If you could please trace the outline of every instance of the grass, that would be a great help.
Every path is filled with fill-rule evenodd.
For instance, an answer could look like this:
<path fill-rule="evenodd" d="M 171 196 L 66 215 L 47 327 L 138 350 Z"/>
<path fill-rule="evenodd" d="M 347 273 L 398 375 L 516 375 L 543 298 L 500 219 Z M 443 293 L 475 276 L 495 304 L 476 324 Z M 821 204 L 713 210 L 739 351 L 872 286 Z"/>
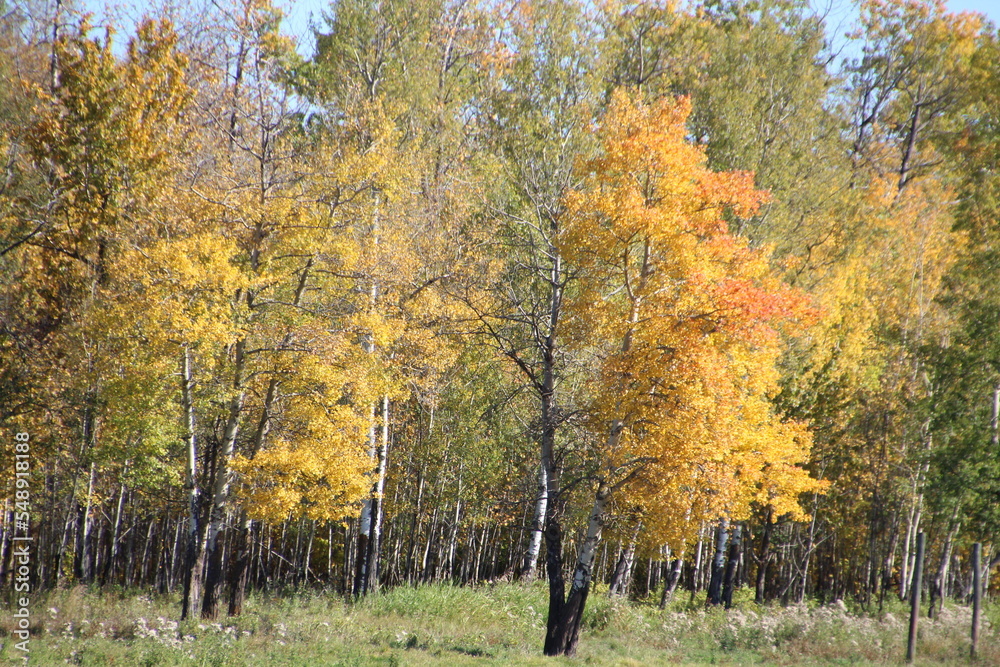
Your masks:
<path fill-rule="evenodd" d="M 213 623 L 176 620 L 179 607 L 176 598 L 78 588 L 51 592 L 32 607 L 31 663 L 38 665 L 226 665 L 548 665 L 571 664 L 637 666 L 648 665 L 897 665 L 903 663 L 908 617 L 901 603 L 889 607 L 879 616 L 870 616 L 839 603 L 827 606 L 758 607 L 743 590 L 734 610 L 703 609 L 703 596 L 693 601 L 683 594 L 664 612 L 649 604 L 611 601 L 601 589 L 590 596 L 577 658 L 546 659 L 539 655 L 545 620 L 545 584 L 521 585 L 504 583 L 472 589 L 441 585 L 394 589 L 352 605 L 328 594 L 306 593 L 291 597 L 251 596 L 241 617 Z M 972 665 L 967 656 L 971 613 L 967 607 L 948 605 L 937 620 L 921 619 L 917 665 Z M 978 665 L 1000 665 L 1000 641 L 992 622 L 1000 622 L 1000 606 L 990 606 L 983 620 Z M 22 653 L 13 647 L 11 612 L 0 612 L 0 660 L 20 661 Z"/>

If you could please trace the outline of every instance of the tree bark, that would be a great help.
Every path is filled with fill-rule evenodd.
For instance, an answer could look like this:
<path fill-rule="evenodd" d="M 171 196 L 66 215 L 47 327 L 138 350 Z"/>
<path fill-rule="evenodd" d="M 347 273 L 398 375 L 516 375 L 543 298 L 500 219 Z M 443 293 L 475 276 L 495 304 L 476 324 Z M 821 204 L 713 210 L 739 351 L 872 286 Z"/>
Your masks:
<path fill-rule="evenodd" d="M 535 576 L 545 525 L 545 518 L 548 506 L 548 478 L 546 466 L 539 464 L 538 487 L 531 528 L 531 533 L 527 550 L 525 554 L 520 574 L 520 578 L 531 581 Z"/>
<path fill-rule="evenodd" d="M 88 583 L 93 579 L 93 574 L 90 542 L 91 522 L 90 518 L 95 472 L 95 464 L 91 461 L 88 479 L 87 496 L 85 503 L 80 509 L 74 569 L 76 578 L 83 583 Z"/>
<path fill-rule="evenodd" d="M 736 582 L 736 576 L 741 554 L 742 546 L 742 524 L 736 523 L 733 527 L 729 550 L 729 556 L 726 565 L 723 580 L 722 601 L 727 609 L 732 608 L 732 597 Z"/>
<path fill-rule="evenodd" d="M 716 528 L 715 553 L 712 562 L 711 577 L 708 591 L 707 604 L 714 605 L 722 604 L 722 589 L 726 560 L 726 551 L 728 540 L 728 518 L 721 518 Z"/>
<path fill-rule="evenodd" d="M 197 451 L 195 411 L 192 392 L 193 382 L 190 361 L 190 350 L 186 345 L 183 350 L 181 385 L 184 416 L 186 461 L 185 474 L 185 488 L 187 492 L 188 525 L 183 580 L 181 619 L 187 619 L 193 607 L 200 598 L 201 590 L 201 576 L 204 565 L 202 545 L 203 541 L 202 531 L 200 490 L 197 481 Z"/>
<path fill-rule="evenodd" d="M 372 503 L 373 507 L 371 532 L 368 550 L 367 577 L 364 588 L 364 593 L 377 591 L 379 586 L 379 577 L 380 557 L 382 537 L 382 528 L 384 513 L 384 492 L 388 461 L 390 414 L 390 402 L 388 396 L 383 396 L 382 403 L 382 430 L 380 442 L 376 452 L 377 463 L 376 478 L 372 494 Z"/>
<path fill-rule="evenodd" d="M 204 585 L 202 608 L 202 618 L 215 619 L 218 614 L 218 588 L 221 581 L 222 551 L 218 540 L 228 509 L 228 501 L 231 482 L 231 474 L 229 463 L 234 454 L 245 395 L 243 383 L 245 340 L 242 339 L 235 344 L 235 364 L 232 390 L 234 394 L 230 400 L 228 415 L 220 449 L 217 454 L 213 494 L 209 517 L 205 550 L 208 563 L 208 569 Z"/>
<path fill-rule="evenodd" d="M 768 507 L 764 520 L 761 542 L 760 553 L 757 560 L 757 568 L 755 584 L 755 603 L 762 604 L 765 602 L 765 589 L 767 568 L 771 559 L 770 544 L 773 527 L 772 519 L 773 515 L 772 507 Z"/>
<path fill-rule="evenodd" d="M 672 561 L 671 569 L 669 573 L 669 578 L 664 583 L 664 588 L 660 603 L 660 609 L 665 609 L 667 604 L 672 597 L 680 583 L 683 565 L 683 558 L 677 558 Z"/>
<path fill-rule="evenodd" d="M 591 583 L 593 566 L 605 521 L 606 508 L 611 495 L 612 488 L 603 482 L 598 486 L 593 508 L 589 518 L 586 538 L 581 546 L 574 572 L 570 592 L 562 611 L 559 627 L 559 633 L 564 644 L 564 654 L 571 657 L 575 654 L 579 639 L 580 625 Z"/>
<path fill-rule="evenodd" d="M 622 552 L 619 558 L 609 586 L 609 597 L 623 596 L 627 595 L 628 590 L 631 577 L 637 539 L 642 524 L 639 522 L 628 545 Z"/>

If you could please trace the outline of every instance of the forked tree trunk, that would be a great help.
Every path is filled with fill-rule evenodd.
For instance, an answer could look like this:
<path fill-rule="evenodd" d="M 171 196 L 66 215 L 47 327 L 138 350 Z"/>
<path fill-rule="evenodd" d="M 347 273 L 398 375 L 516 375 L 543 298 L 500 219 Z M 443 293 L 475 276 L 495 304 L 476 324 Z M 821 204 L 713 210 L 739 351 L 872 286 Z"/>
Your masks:
<path fill-rule="evenodd" d="M 592 581 L 593 567 L 605 520 L 606 510 L 612 490 L 607 484 L 601 483 L 597 491 L 593 508 L 588 521 L 587 533 L 581 548 L 574 571 L 570 592 L 563 608 L 559 626 L 559 632 L 564 642 L 564 653 L 568 656 L 574 656 L 579 640 L 580 625 Z"/>
<path fill-rule="evenodd" d="M 936 605 L 941 604 L 943 607 L 943 599 L 946 594 L 946 583 L 949 565 L 955 536 L 960 528 L 961 522 L 958 518 L 962 504 L 958 504 L 953 511 L 949 523 L 945 541 L 942 546 L 941 557 L 933 580 L 930 587 L 930 602 L 928 612 L 928 617 L 934 618 L 936 614 Z"/>
<path fill-rule="evenodd" d="M 234 543 L 228 578 L 229 592 L 228 616 L 237 616 L 241 614 L 249 579 L 249 568 L 252 543 L 253 523 L 245 510 L 241 510 L 239 526 Z M 260 418 L 252 436 L 247 456 L 251 461 L 260 450 L 270 429 L 271 412 L 277 393 L 277 377 L 272 377 L 268 384 Z M 294 302 L 297 306 L 305 280 L 305 271 Z M 289 342 L 287 336 L 285 342 Z"/>

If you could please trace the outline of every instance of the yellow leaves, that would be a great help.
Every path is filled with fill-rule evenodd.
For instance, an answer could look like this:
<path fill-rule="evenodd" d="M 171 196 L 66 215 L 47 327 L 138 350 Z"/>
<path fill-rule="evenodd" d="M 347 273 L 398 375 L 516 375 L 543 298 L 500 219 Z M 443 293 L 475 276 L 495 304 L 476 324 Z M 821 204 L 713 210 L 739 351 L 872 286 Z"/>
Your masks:
<path fill-rule="evenodd" d="M 602 453 L 607 471 L 626 471 L 636 461 L 649 461 L 626 495 L 659 516 L 661 503 L 676 507 L 671 519 L 745 516 L 752 501 L 764 501 L 800 516 L 798 493 L 821 489 L 798 465 L 808 459 L 810 436 L 803 424 L 781 421 L 770 401 L 777 391 L 781 330 L 816 317 L 805 295 L 782 284 L 773 273 L 763 251 L 750 249 L 745 240 L 729 233 L 723 214 L 750 215 L 767 197 L 753 188 L 752 174 L 708 171 L 703 149 L 686 142 L 685 120 L 690 112 L 689 100 L 662 101 L 647 107 L 618 92 L 597 132 L 603 149 L 600 156 L 586 163 L 583 186 L 565 198 L 566 213 L 559 243 L 578 280 L 566 307 L 573 345 L 595 356 L 599 367 L 590 414 L 593 429 L 601 430 L 616 422 L 624 426 L 619 449 Z M 672 529 L 660 526 L 665 540 Z"/>
<path fill-rule="evenodd" d="M 856 238 L 839 250 L 837 260 L 821 279 L 814 291 L 824 315 L 808 332 L 813 348 L 812 369 L 823 368 L 835 358 L 837 371 L 846 380 L 846 387 L 874 389 L 880 380 L 882 370 L 890 359 L 902 353 L 898 347 L 899 337 L 888 331 L 906 331 L 905 336 L 915 341 L 941 330 L 943 313 L 935 300 L 940 291 L 943 277 L 959 256 L 966 243 L 964 235 L 953 230 L 949 191 L 934 180 L 913 181 L 900 193 L 889 191 L 876 180 L 857 211 L 859 219 L 847 222 L 855 230 Z"/>
<path fill-rule="evenodd" d="M 318 520 L 338 519 L 350 512 L 353 505 L 363 497 L 368 489 L 365 474 L 370 470 L 370 461 L 361 448 L 341 436 L 327 439 L 303 438 L 293 444 L 284 440 L 275 443 L 252 459 L 242 455 L 233 460 L 232 469 L 241 476 L 241 500 L 251 517 L 267 522 L 278 523 L 291 515 L 307 517 Z"/>
<path fill-rule="evenodd" d="M 130 45 L 126 62 L 119 62 L 111 49 L 111 31 L 102 43 L 87 37 L 91 27 L 84 21 L 76 30 L 53 45 L 60 69 L 56 87 L 52 92 L 34 85 L 36 121 L 28 135 L 28 144 L 36 161 L 52 171 L 58 180 L 65 210 L 78 209 L 95 220 L 86 225 L 106 225 L 115 222 L 115 217 L 133 205 L 158 196 L 163 184 L 155 178 L 171 165 L 172 152 L 177 151 L 184 133 L 177 124 L 192 95 L 183 77 L 187 59 L 176 50 L 177 36 L 168 21 L 144 21 Z"/>
<path fill-rule="evenodd" d="M 108 301 L 107 317 L 109 329 L 122 329 L 127 322 L 146 340 L 163 338 L 186 343 L 201 343 L 207 346 L 231 344 L 238 332 L 234 323 L 239 308 L 234 298 L 238 291 L 247 287 L 249 280 L 232 262 L 237 250 L 231 243 L 213 232 L 184 238 L 158 241 L 144 249 L 135 248 L 124 251 L 115 263 L 117 299 Z"/>
<path fill-rule="evenodd" d="M 236 458 L 232 466 L 240 480 L 239 494 L 250 516 L 264 521 L 279 522 L 290 515 L 305 516 L 320 520 L 341 518 L 370 488 L 366 481 L 371 465 L 365 447 L 367 430 L 370 425 L 367 407 L 374 392 L 356 358 L 343 350 L 339 353 L 298 357 L 293 367 L 274 369 L 288 378 L 282 389 L 288 396 L 282 407 L 283 434 L 258 452 L 248 452 Z"/>

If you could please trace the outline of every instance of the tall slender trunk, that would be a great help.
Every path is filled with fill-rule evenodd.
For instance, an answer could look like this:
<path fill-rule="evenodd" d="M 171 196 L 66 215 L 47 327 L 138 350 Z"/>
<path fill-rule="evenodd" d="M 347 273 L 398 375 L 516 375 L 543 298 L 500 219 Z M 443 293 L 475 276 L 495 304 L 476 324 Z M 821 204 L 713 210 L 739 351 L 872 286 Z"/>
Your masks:
<path fill-rule="evenodd" d="M 930 588 L 930 603 L 927 616 L 934 618 L 935 614 L 935 605 L 939 603 L 943 606 L 943 599 L 946 593 L 946 585 L 948 569 L 950 562 L 954 539 L 961 525 L 959 518 L 962 502 L 958 502 L 954 509 L 948 523 L 948 531 L 941 549 L 941 555 L 935 575 Z"/>
<path fill-rule="evenodd" d="M 222 573 L 222 549 L 219 542 L 219 537 L 228 508 L 228 502 L 231 483 L 231 473 L 229 464 L 234 454 L 245 395 L 245 389 L 243 385 L 245 338 L 235 344 L 235 360 L 232 390 L 233 394 L 229 406 L 229 410 L 221 444 L 215 460 L 216 467 L 205 547 L 208 569 L 204 584 L 202 611 L 202 618 L 213 619 L 218 616 L 218 591 Z"/>
<path fill-rule="evenodd" d="M 908 599 L 913 567 L 910 548 L 915 545 L 916 537 L 920 530 L 923 506 L 923 483 L 929 470 L 930 464 L 927 460 L 918 470 L 913 479 L 912 490 L 913 501 L 909 514 L 909 520 L 907 530 L 907 539 L 904 545 L 899 597 L 902 602 Z M 923 449 L 925 453 L 929 453 L 932 447 L 932 435 L 929 421 L 925 421 L 922 428 Z"/>
<path fill-rule="evenodd" d="M 126 486 L 123 481 L 119 487 L 119 491 L 113 523 L 112 532 L 108 552 L 108 557 L 104 572 L 104 577 L 105 583 L 111 583 L 116 573 L 115 569 L 119 546 L 119 542 L 126 491 Z M 129 466 L 129 461 L 126 461 L 122 473 L 124 479 Z"/>
<path fill-rule="evenodd" d="M 817 522 L 819 498 L 819 494 L 814 493 L 813 498 L 813 507 L 807 536 L 806 549 L 803 559 L 801 570 L 800 570 L 802 579 L 801 586 L 799 590 L 798 601 L 800 603 L 804 601 L 807 586 L 809 565 L 815 546 L 815 538 Z M 820 473 L 820 479 L 824 478 L 822 477 L 825 470 Z"/>
<path fill-rule="evenodd" d="M 236 536 L 228 577 L 229 589 L 228 616 L 237 616 L 241 614 L 249 579 L 249 568 L 252 545 L 253 522 L 245 510 L 241 510 L 239 526 Z M 260 450 L 270 428 L 272 407 L 276 398 L 278 381 L 276 375 L 270 379 L 265 395 L 260 418 L 253 433 L 246 457 L 252 460 Z M 309 264 L 306 265 L 294 302 L 298 306 Z M 284 343 L 288 342 L 290 337 L 286 336 Z"/>
<path fill-rule="evenodd" d="M 543 360 L 543 376 L 541 392 L 541 414 L 542 422 L 541 445 L 541 465 L 544 470 L 547 483 L 547 513 L 545 527 L 546 565 L 549 593 L 548 613 L 543 651 L 546 656 L 554 656 L 563 653 L 566 645 L 565 634 L 560 631 L 560 622 L 566 601 L 563 571 L 561 511 L 560 478 L 554 451 L 557 426 L 554 401 L 555 371 L 555 355 L 554 330 L 558 313 L 557 296 L 554 290 L 552 300 L 552 311 L 550 333 L 545 342 Z M 553 269 L 554 282 L 559 270 L 558 256 Z"/>
<path fill-rule="evenodd" d="M 91 461 L 88 479 L 87 496 L 84 504 L 80 509 L 74 569 L 76 577 L 83 583 L 89 583 L 93 577 L 92 563 L 90 545 L 90 535 L 92 524 L 90 517 L 95 475 L 95 463 Z"/>
<path fill-rule="evenodd" d="M 230 568 L 228 577 L 229 589 L 229 596 L 227 614 L 232 617 L 241 615 L 248 583 L 250 554 L 252 549 L 252 537 L 253 523 L 245 510 L 239 510 L 240 522 L 234 541 L 232 554 L 230 560 Z"/>
<path fill-rule="evenodd" d="M 625 596 L 628 592 L 634 558 L 637 539 L 642 526 L 641 520 L 636 526 L 632 537 L 627 546 L 620 555 L 609 585 L 609 597 Z"/>
<path fill-rule="evenodd" d="M 186 345 L 183 350 L 181 382 L 185 432 L 186 466 L 185 471 L 185 488 L 187 492 L 187 519 L 188 523 L 183 583 L 181 620 L 188 618 L 193 607 L 201 597 L 201 575 L 204 564 L 202 547 L 204 526 L 201 525 L 201 508 L 200 491 L 197 480 L 197 452 L 195 412 L 192 392 L 193 386 L 189 349 Z"/>
<path fill-rule="evenodd" d="M 608 469 L 606 478 L 600 480 L 595 497 L 594 507 L 588 520 L 587 535 L 579 551 L 569 594 L 561 610 L 553 648 L 563 650 L 551 654 L 546 649 L 546 655 L 554 655 L 561 652 L 569 656 L 574 655 L 579 641 L 580 624 L 593 577 L 593 567 L 604 524 L 606 507 L 614 490 L 611 479 L 614 473 Z M 632 301 L 628 328 L 623 337 L 620 350 L 623 355 L 630 351 L 635 329 L 640 317 L 641 295 L 652 269 L 650 262 L 650 244 L 648 238 L 643 245 L 643 259 L 637 286 L 635 292 L 629 291 Z M 611 424 L 604 450 L 610 455 L 618 451 L 625 424 L 621 419 L 614 419 Z"/>
<path fill-rule="evenodd" d="M 757 568 L 755 584 L 755 602 L 762 605 L 765 601 L 765 589 L 767 568 L 771 559 L 770 542 L 773 529 L 773 510 L 769 505 L 764 519 L 760 551 L 757 561 Z"/>
<path fill-rule="evenodd" d="M 462 504 L 462 487 L 464 467 L 464 461 L 459 466 L 457 489 L 452 525 L 449 540 L 447 559 L 447 573 L 450 578 L 454 578 L 454 562 L 457 546 Z"/>
<path fill-rule="evenodd" d="M 680 582 L 682 573 L 683 563 L 683 559 L 679 557 L 673 560 L 669 572 L 668 578 L 664 583 L 664 588 L 659 607 L 664 610 L 667 604 L 672 598 Z M 683 555 L 683 546 L 679 553 Z"/>
<path fill-rule="evenodd" d="M 697 546 L 695 552 L 695 560 L 692 571 L 691 601 L 693 601 L 695 594 L 701 590 L 702 586 L 702 578 L 701 573 L 703 568 L 704 550 L 704 545 L 706 525 L 703 523 L 699 529 Z"/>
<path fill-rule="evenodd" d="M 994 452 L 1000 444 L 1000 382 L 994 386 L 992 398 L 991 425 L 991 443 Z"/>
<path fill-rule="evenodd" d="M 372 491 L 370 508 L 370 534 L 367 547 L 365 575 L 362 585 L 362 594 L 377 591 L 379 586 L 379 557 L 381 549 L 382 525 L 384 514 L 384 504 L 383 499 L 388 460 L 390 412 L 390 404 L 388 396 L 382 396 L 382 429 L 381 438 L 376 449 L 376 477 Z"/>

